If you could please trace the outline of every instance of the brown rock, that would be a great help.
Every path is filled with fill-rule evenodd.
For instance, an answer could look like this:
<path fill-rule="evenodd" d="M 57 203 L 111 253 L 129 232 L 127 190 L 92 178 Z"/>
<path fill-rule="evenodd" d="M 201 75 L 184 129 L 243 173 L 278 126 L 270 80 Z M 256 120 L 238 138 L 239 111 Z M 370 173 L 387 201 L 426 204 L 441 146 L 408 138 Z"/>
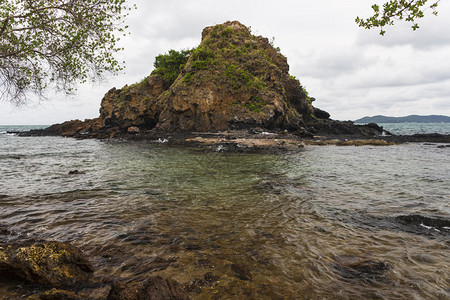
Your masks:
<path fill-rule="evenodd" d="M 289 68 L 286 58 L 275 50 L 266 38 L 252 35 L 247 27 L 238 22 L 234 21 L 206 28 L 203 32 L 203 38 L 199 47 L 193 51 L 181 73 L 168 92 L 161 95 L 159 102 L 162 106 L 162 112 L 159 118 L 158 128 L 165 132 L 188 131 L 208 131 L 234 129 L 258 128 L 279 129 L 295 129 L 303 122 L 302 115 L 310 113 L 310 106 L 304 93 L 293 95 L 297 91 L 302 91 L 298 81 L 290 81 Z M 291 105 L 290 100 L 295 101 L 295 106 Z M 287 91 L 285 87 L 286 83 L 290 84 Z"/>
<path fill-rule="evenodd" d="M 140 131 L 140 129 L 139 128 L 135 126 L 130 126 L 132 127 L 128 127 L 127 132 L 130 133 L 139 133 Z"/>
<path fill-rule="evenodd" d="M 85 281 L 89 279 L 93 270 L 92 266 L 83 255 L 81 251 L 67 243 L 55 242 L 37 242 L 33 243 L 8 245 L 6 244 L 0 244 L 0 276 L 13 277 L 24 280 L 31 283 L 39 283 L 57 287 L 70 286 Z"/>
<path fill-rule="evenodd" d="M 158 276 L 156 277 L 151 277 L 142 283 L 126 284 L 122 282 L 114 282 L 108 295 L 107 300 L 185 300 L 190 299 L 179 282 L 169 279 L 164 279 Z"/>
<path fill-rule="evenodd" d="M 250 271 L 247 267 L 242 265 L 232 264 L 231 267 L 232 270 L 236 275 L 239 279 L 244 280 L 252 280 L 252 275 Z"/>
<path fill-rule="evenodd" d="M 165 91 L 164 80 L 158 75 L 153 75 L 146 78 L 141 82 L 118 90 L 114 88 L 109 91 L 104 97 L 101 102 L 100 115 L 103 125 L 109 127 L 118 126 L 121 128 L 127 128 L 131 126 L 139 126 L 151 129 L 157 124 L 160 111 L 158 101 L 158 97 Z"/>

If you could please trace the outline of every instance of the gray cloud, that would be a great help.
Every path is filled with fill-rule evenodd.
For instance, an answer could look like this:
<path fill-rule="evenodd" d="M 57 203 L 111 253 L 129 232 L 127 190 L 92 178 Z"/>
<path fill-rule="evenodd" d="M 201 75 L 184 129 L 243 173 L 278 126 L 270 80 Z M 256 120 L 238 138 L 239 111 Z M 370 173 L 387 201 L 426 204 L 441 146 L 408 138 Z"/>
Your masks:
<path fill-rule="evenodd" d="M 75 97 L 67 99 L 59 94 L 50 101 L 34 107 L 15 108 L 5 102 L 0 102 L 0 123 L 50 124 L 76 118 L 83 119 L 97 116 L 101 98 L 112 87 L 119 87 L 139 81 L 153 70 L 154 57 L 171 49 L 183 49 L 195 47 L 200 42 L 201 32 L 204 27 L 230 20 L 238 20 L 251 27 L 254 33 L 268 37 L 275 37 L 275 45 L 280 47 L 283 54 L 287 56 L 291 71 L 317 100 L 315 105 L 329 111 L 336 119 L 355 119 L 365 115 L 383 114 L 400 115 L 416 113 L 436 113 L 450 115 L 450 32 L 450 5 L 448 1 L 441 2 L 440 16 L 424 18 L 418 31 L 413 32 L 406 25 L 390 28 L 386 37 L 380 37 L 377 31 L 369 31 L 358 28 L 354 21 L 355 16 L 370 12 L 370 2 L 354 0 L 342 2 L 332 0 L 310 1 L 231 0 L 224 2 L 201 0 L 154 0 L 150 1 L 136 0 L 139 9 L 132 12 L 128 20 L 131 33 L 120 42 L 126 50 L 117 57 L 126 61 L 126 73 L 116 77 L 111 77 L 99 86 L 82 85 Z"/>

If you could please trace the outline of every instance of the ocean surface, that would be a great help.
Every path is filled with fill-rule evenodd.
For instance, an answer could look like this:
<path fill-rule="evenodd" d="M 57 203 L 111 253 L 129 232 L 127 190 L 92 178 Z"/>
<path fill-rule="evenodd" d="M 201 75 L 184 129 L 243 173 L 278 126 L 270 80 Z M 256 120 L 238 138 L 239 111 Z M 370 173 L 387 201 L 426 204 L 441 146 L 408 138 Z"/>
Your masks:
<path fill-rule="evenodd" d="M 5 132 L 31 128 L 0 126 L 0 224 L 10 232 L 0 236 L 0 241 L 7 242 L 30 239 L 67 241 L 82 249 L 94 264 L 96 274 L 126 279 L 157 275 L 173 278 L 185 285 L 193 299 L 450 299 L 450 228 L 446 225 L 450 220 L 450 148 L 434 144 L 416 143 L 382 147 L 370 146 L 307 146 L 301 152 L 272 155 L 224 153 L 168 146 L 164 143 L 85 140 L 57 137 L 19 137 Z M 33 286 L 0 283 L 0 299 L 22 299 L 32 292 Z M 435 226 L 435 220 L 445 225 Z M 68 174 L 76 169 L 79 174 Z"/>
<path fill-rule="evenodd" d="M 417 123 L 409 122 L 407 123 L 377 123 L 381 126 L 386 130 L 393 134 L 398 135 L 427 134 L 425 133 L 429 133 L 450 134 L 450 123 Z"/>

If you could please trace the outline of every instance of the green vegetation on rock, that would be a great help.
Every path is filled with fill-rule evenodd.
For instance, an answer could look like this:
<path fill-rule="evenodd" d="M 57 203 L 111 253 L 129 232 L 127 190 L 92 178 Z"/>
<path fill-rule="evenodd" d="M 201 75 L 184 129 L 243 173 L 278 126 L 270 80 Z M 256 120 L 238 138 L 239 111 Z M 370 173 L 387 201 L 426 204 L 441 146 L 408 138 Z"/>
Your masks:
<path fill-rule="evenodd" d="M 169 50 L 167 54 L 162 54 L 158 55 L 155 59 L 154 65 L 155 69 L 152 73 L 152 75 L 160 75 L 163 79 L 167 87 L 173 84 L 173 83 L 178 76 L 180 72 L 184 66 L 189 57 L 190 51 L 186 50 L 177 51 L 173 50 Z"/>
<path fill-rule="evenodd" d="M 105 120 L 104 124 L 110 126 L 119 122 L 121 127 L 135 125 L 151 128 L 155 126 L 162 131 L 197 131 L 220 130 L 231 128 L 259 127 L 296 129 L 307 120 L 312 118 L 313 109 L 307 93 L 301 86 L 299 81 L 290 76 L 287 60 L 266 37 L 252 35 L 248 27 L 236 21 L 205 28 L 202 33 L 202 40 L 199 46 L 189 51 L 179 51 L 171 50 L 156 57 L 152 74 L 140 83 L 110 93 L 102 103 L 101 115 Z"/>

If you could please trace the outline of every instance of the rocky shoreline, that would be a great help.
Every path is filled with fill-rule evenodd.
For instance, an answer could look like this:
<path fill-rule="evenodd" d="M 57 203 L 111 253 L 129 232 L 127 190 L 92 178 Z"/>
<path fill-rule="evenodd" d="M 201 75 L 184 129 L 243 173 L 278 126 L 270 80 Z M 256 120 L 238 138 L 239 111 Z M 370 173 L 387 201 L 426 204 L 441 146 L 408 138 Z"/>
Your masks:
<path fill-rule="evenodd" d="M 401 135 L 381 134 L 369 136 L 360 134 L 339 134 L 331 133 L 322 135 L 300 136 L 296 132 L 280 131 L 269 131 L 262 128 L 258 128 L 243 130 L 234 130 L 211 132 L 200 132 L 166 133 L 155 130 L 142 130 L 136 127 L 126 131 L 103 128 L 94 131 L 86 132 L 70 129 L 73 124 L 77 125 L 79 121 L 71 121 L 61 124 L 57 124 L 45 129 L 22 132 L 9 132 L 22 136 L 61 136 L 79 139 L 88 139 L 92 138 L 104 140 L 147 141 L 175 146 L 181 146 L 208 149 L 221 152 L 275 152 L 300 151 L 304 146 L 315 145 L 358 146 L 368 145 L 377 146 L 385 146 L 406 143 L 432 143 L 442 148 L 450 147 L 450 135 L 446 135 L 434 133 L 430 134 Z"/>
<path fill-rule="evenodd" d="M 68 242 L 34 240 L 28 237 L 20 236 L 0 224 L 0 284 L 10 286 L 6 299 L 51 300 L 79 300 L 83 299 L 100 300 L 151 300 L 162 299 L 185 300 L 220 281 L 221 276 L 228 276 L 214 270 L 205 272 L 204 279 L 190 280 L 182 284 L 172 279 L 159 276 L 157 272 L 177 263 L 177 257 L 167 260 L 157 257 L 140 257 L 136 262 L 133 256 L 112 245 L 108 246 L 99 245 L 89 252 L 74 246 Z M 395 269 L 395 265 L 366 256 L 345 255 L 335 257 L 331 262 L 332 267 L 339 276 L 346 278 L 367 281 L 383 280 L 386 272 Z M 448 236 L 450 225 L 449 220 L 441 217 L 420 215 L 400 215 L 377 220 L 374 224 L 386 230 L 399 230 L 421 235 L 432 236 L 436 238 Z M 233 276 L 243 281 L 253 281 L 252 268 L 235 263 L 230 265 Z M 133 268 L 120 268 L 122 272 L 106 273 L 99 270 L 106 266 L 130 266 L 131 263 Z M 186 249 L 198 250 L 198 245 L 186 245 Z M 149 275 L 140 275 L 145 271 L 151 271 Z"/>

